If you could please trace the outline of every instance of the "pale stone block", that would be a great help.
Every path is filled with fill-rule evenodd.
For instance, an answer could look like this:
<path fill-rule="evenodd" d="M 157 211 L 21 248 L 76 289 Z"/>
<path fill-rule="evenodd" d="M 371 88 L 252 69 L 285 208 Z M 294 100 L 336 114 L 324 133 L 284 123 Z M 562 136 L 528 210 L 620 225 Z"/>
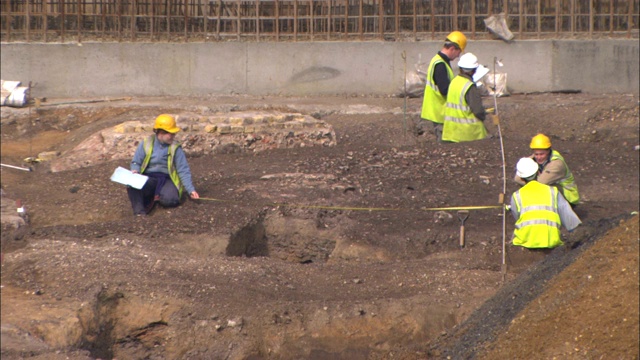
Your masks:
<path fill-rule="evenodd" d="M 204 126 L 204 131 L 208 133 L 214 133 L 218 130 L 218 126 L 214 125 L 208 125 Z"/>

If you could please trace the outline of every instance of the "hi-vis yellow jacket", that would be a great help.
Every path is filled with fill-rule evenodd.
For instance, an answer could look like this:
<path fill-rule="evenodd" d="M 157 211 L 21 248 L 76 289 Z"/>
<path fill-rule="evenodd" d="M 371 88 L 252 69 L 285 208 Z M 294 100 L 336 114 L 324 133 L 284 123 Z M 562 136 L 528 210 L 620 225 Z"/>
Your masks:
<path fill-rule="evenodd" d="M 530 181 L 519 190 L 514 193 L 514 199 L 520 216 L 515 225 L 513 244 L 529 248 L 554 248 L 563 244 L 560 233 L 561 221 L 558 211 L 558 189 L 535 181 Z"/>
<path fill-rule="evenodd" d="M 441 124 L 444 122 L 444 108 L 446 100 L 444 96 L 440 92 L 437 85 L 433 82 L 434 70 L 437 64 L 442 63 L 446 65 L 448 75 L 450 80 L 455 76 L 449 64 L 440 57 L 437 53 L 432 59 L 429 65 L 428 72 L 426 76 L 426 83 L 422 107 L 421 118 L 427 120 L 428 120 Z"/>
<path fill-rule="evenodd" d="M 444 123 L 442 137 L 443 141 L 459 142 L 479 140 L 486 138 L 487 134 L 486 128 L 481 120 L 477 119 L 465 99 L 465 95 L 474 82 L 460 75 L 458 75 L 452 81 L 450 85 L 444 112 Z"/>
<path fill-rule="evenodd" d="M 553 149 L 550 160 L 559 160 L 563 163 L 566 170 L 566 174 L 558 183 L 566 200 L 572 204 L 576 204 L 579 202 L 580 198 L 577 186 L 575 183 L 575 179 L 561 154 Z"/>

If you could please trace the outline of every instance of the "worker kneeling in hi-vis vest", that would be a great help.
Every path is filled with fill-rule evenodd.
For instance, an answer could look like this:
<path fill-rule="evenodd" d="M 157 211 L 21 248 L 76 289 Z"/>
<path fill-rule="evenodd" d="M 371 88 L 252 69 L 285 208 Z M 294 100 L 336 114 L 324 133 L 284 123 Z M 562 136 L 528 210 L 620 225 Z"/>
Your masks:
<path fill-rule="evenodd" d="M 127 188 L 134 214 L 138 216 L 147 215 L 151 210 L 156 202 L 165 207 L 174 207 L 179 205 L 182 199 L 183 189 L 187 192 L 192 199 L 200 198 L 192 183 L 191 172 L 185 154 L 179 143 L 175 141 L 175 135 L 181 129 L 177 126 L 174 116 L 163 114 L 157 117 L 153 128 L 154 134 L 144 139 L 137 148 L 130 166 L 132 172 L 147 175 L 148 179 L 142 189 L 138 190 L 132 187 Z"/>
<path fill-rule="evenodd" d="M 572 231 L 580 225 L 581 221 L 564 197 L 559 195 L 558 189 L 541 183 L 536 180 L 538 172 L 538 165 L 532 158 L 521 158 L 517 164 L 517 175 L 525 181 L 525 185 L 512 195 L 510 207 L 513 216 L 516 221 L 513 239 L 513 244 L 533 249 L 544 248 L 554 248 L 563 244 L 560 230 L 563 225 L 567 230 Z"/>
<path fill-rule="evenodd" d="M 444 111 L 444 120 L 442 140 L 450 142 L 459 142 L 479 140 L 483 139 L 487 137 L 487 131 L 484 125 L 484 121 L 486 117 L 486 112 L 483 106 L 480 93 L 476 85 L 473 80 L 473 76 L 479 66 L 477 57 L 471 53 L 466 53 L 459 59 L 458 65 L 460 74 L 451 81 Z"/>
<path fill-rule="evenodd" d="M 552 149 L 550 138 L 543 134 L 537 134 L 531 139 L 530 146 L 533 152 L 531 157 L 539 166 L 537 181 L 544 184 L 558 187 L 567 201 L 574 207 L 578 204 L 580 197 L 573 175 L 561 154 L 557 151 Z M 516 175 L 514 180 L 522 186 L 524 182 L 520 177 Z"/>

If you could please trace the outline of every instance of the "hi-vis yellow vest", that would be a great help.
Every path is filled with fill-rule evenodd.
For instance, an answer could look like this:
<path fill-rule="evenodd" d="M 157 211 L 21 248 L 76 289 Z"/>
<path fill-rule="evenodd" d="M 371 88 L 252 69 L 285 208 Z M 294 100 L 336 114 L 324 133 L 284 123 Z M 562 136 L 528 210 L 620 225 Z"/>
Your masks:
<path fill-rule="evenodd" d="M 450 85 L 444 112 L 444 121 L 442 137 L 442 141 L 458 142 L 471 141 L 484 139 L 487 135 L 486 129 L 482 121 L 476 118 L 466 101 L 465 96 L 469 89 L 474 83 L 463 76 L 458 75 L 452 81 Z"/>
<path fill-rule="evenodd" d="M 552 149 L 551 160 L 558 160 L 562 161 L 566 169 L 566 173 L 564 178 L 557 183 L 561 188 L 563 195 L 568 202 L 572 204 L 576 204 L 579 202 L 580 198 L 578 191 L 578 189 L 573 176 L 563 157 L 559 152 Z"/>
<path fill-rule="evenodd" d="M 169 146 L 168 157 L 168 169 L 169 175 L 173 183 L 178 190 L 179 197 L 182 197 L 183 188 L 178 174 L 173 162 L 176 150 L 180 145 L 179 143 L 175 142 Z M 140 174 L 144 172 L 150 161 L 156 136 L 152 135 L 144 139 L 144 143 L 143 147 L 145 151 L 145 158 L 141 166 Z"/>
<path fill-rule="evenodd" d="M 433 80 L 435 66 L 440 63 L 446 64 L 449 80 L 455 76 L 449 64 L 445 61 L 437 54 L 432 59 L 429 65 L 428 72 L 426 75 L 426 83 L 423 100 L 421 115 L 421 119 L 429 120 L 440 124 L 444 122 L 444 108 L 446 100 L 442 95 Z"/>
<path fill-rule="evenodd" d="M 516 221 L 513 240 L 514 245 L 522 246 L 528 248 L 554 248 L 563 244 L 560 233 L 561 223 L 560 217 L 558 213 L 558 189 L 535 181 L 530 181 L 519 190 L 514 193 L 514 198 L 517 208 L 520 214 L 520 218 Z"/>

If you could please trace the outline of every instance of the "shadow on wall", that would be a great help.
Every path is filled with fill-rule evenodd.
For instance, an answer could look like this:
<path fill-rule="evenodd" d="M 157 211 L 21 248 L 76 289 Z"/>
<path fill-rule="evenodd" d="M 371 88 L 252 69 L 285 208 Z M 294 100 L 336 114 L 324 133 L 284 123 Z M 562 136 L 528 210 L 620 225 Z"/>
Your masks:
<path fill-rule="evenodd" d="M 316 82 L 319 81 L 326 80 L 338 77 L 342 73 L 338 70 L 330 67 L 321 67 L 315 66 L 306 69 L 293 75 L 288 82 L 293 84 L 300 83 Z"/>

